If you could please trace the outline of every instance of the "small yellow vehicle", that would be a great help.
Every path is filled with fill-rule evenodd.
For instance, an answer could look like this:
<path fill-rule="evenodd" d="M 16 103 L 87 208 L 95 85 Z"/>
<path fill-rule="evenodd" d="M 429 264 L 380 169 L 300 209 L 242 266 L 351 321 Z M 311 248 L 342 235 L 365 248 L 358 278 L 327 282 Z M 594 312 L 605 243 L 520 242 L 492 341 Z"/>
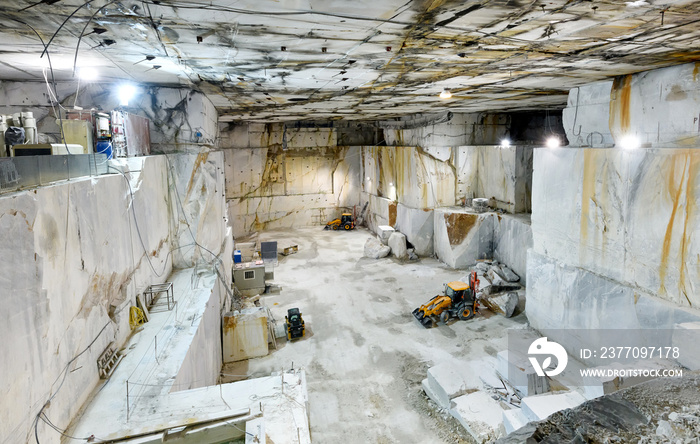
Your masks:
<path fill-rule="evenodd" d="M 335 219 L 327 223 L 324 229 L 329 230 L 327 229 L 337 230 L 341 228 L 345 230 L 351 230 L 355 228 L 355 224 L 354 219 L 352 214 L 348 213 L 343 213 L 340 218 Z"/>
<path fill-rule="evenodd" d="M 415 318 L 426 328 L 430 328 L 436 325 L 436 318 L 445 323 L 452 317 L 456 317 L 462 320 L 467 320 L 473 318 L 478 307 L 478 304 L 475 296 L 479 281 L 474 271 L 470 276 L 470 284 L 459 281 L 454 281 L 446 284 L 444 294 L 435 296 L 429 301 L 412 312 Z"/>
<path fill-rule="evenodd" d="M 287 316 L 285 316 L 285 322 L 287 334 L 287 337 L 289 341 L 303 337 L 305 334 L 305 323 L 298 308 L 293 308 L 288 310 Z"/>

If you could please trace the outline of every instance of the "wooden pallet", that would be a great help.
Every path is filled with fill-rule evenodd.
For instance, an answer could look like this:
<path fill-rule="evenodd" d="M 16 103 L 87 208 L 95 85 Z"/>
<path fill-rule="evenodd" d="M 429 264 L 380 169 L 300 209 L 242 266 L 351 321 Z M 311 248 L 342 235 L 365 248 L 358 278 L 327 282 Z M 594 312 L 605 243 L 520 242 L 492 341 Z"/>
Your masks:
<path fill-rule="evenodd" d="M 298 252 L 298 245 L 291 245 L 293 246 L 285 247 L 281 253 L 282 255 L 287 256 Z"/>

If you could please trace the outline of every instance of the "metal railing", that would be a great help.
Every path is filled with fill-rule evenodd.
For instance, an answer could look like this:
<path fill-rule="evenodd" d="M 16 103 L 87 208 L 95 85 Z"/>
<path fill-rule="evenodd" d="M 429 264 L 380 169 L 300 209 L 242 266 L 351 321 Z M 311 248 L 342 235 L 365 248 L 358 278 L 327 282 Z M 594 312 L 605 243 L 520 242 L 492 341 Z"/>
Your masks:
<path fill-rule="evenodd" d="M 48 184 L 59 181 L 91 176 L 96 176 L 108 173 L 107 155 L 103 154 L 81 154 L 79 155 L 55 155 L 0 158 L 0 194 Z"/>

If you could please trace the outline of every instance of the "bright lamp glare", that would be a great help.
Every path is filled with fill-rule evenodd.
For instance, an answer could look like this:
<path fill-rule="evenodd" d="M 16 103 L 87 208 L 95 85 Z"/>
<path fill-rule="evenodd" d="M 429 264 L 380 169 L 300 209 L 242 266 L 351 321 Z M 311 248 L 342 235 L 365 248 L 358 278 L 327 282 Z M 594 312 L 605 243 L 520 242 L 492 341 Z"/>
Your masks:
<path fill-rule="evenodd" d="M 638 148 L 642 145 L 641 144 L 639 140 L 636 136 L 632 135 L 626 135 L 628 136 L 624 136 L 621 140 L 620 145 L 623 149 L 634 149 Z"/>
<path fill-rule="evenodd" d="M 121 106 L 127 106 L 129 101 L 135 96 L 136 92 L 136 87 L 132 85 L 126 84 L 128 85 L 123 85 L 119 87 L 118 94 Z"/>
<path fill-rule="evenodd" d="M 549 148 L 556 148 L 560 146 L 560 142 L 558 138 L 556 137 L 549 137 L 546 142 L 546 146 Z"/>
<path fill-rule="evenodd" d="M 84 68 L 80 68 L 79 73 L 81 80 L 86 81 L 92 81 L 97 80 L 98 77 L 98 73 L 96 69 L 92 67 L 82 67 Z"/>
<path fill-rule="evenodd" d="M 507 139 L 503 139 L 501 142 L 501 146 L 504 147 L 509 147 L 510 145 L 510 141 Z"/>
<path fill-rule="evenodd" d="M 448 99 L 452 97 L 452 95 L 449 89 L 445 89 L 440 93 L 439 97 L 442 99 Z"/>

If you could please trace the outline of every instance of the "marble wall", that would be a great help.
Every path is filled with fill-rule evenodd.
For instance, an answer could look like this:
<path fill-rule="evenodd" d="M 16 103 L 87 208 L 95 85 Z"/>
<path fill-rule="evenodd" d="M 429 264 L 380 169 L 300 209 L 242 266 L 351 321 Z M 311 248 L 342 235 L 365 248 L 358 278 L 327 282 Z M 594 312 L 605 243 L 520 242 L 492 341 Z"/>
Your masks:
<path fill-rule="evenodd" d="M 96 359 L 111 341 L 120 346 L 131 332 L 128 321 L 129 307 L 135 303 L 135 296 L 148 285 L 165 281 L 174 265 L 188 257 L 175 258 L 169 253 L 189 247 L 179 236 L 177 208 L 179 204 L 173 201 L 170 190 L 172 168 L 175 177 L 192 177 L 196 185 L 207 183 L 212 173 L 205 168 L 187 170 L 181 166 L 189 162 L 163 156 L 152 156 L 118 161 L 112 164 L 127 175 L 131 191 L 122 175 L 115 174 L 72 181 L 0 196 L 0 228 L 4 237 L 0 246 L 8 271 L 0 281 L 0 292 L 3 296 L 0 315 L 5 320 L 0 327 L 2 337 L 7 339 L 0 346 L 0 389 L 12 402 L 0 406 L 0 434 L 6 442 L 34 442 L 33 420 L 44 403 L 55 394 L 45 411 L 58 426 L 65 428 L 98 382 Z M 185 209 L 196 199 L 210 204 L 196 211 L 188 210 L 194 236 L 207 248 L 217 254 L 226 243 L 230 258 L 230 243 L 225 240 L 227 229 L 223 218 L 208 219 L 202 214 L 217 211 L 213 206 L 222 204 L 221 196 L 210 199 L 195 194 L 181 197 Z M 41 443 L 59 442 L 59 435 L 41 424 L 38 429 Z M 218 153 L 220 170 L 223 157 Z M 208 193 L 216 194 L 213 188 L 207 188 Z"/>
<path fill-rule="evenodd" d="M 417 147 L 362 147 L 362 162 L 363 168 L 362 187 L 363 191 L 369 194 L 390 199 L 411 208 L 420 209 L 428 209 L 441 206 L 455 205 L 455 167 L 448 161 L 451 157 L 451 149 L 443 147 L 442 152 L 437 150 L 427 151 Z"/>
<path fill-rule="evenodd" d="M 530 214 L 517 214 L 515 215 L 496 215 L 493 224 L 493 258 L 508 265 L 520 278 L 520 283 L 527 286 L 527 253 L 533 246 L 533 236 L 530 218 Z"/>
<path fill-rule="evenodd" d="M 336 146 L 336 132 L 331 128 L 310 129 L 306 128 L 285 130 L 281 124 L 257 125 L 233 126 L 230 131 L 223 133 L 222 144 L 232 147 L 225 150 L 225 161 L 226 195 L 234 236 L 239 237 L 260 230 L 325 224 L 345 211 L 350 211 L 360 203 L 360 148 Z"/>
<path fill-rule="evenodd" d="M 485 145 L 498 144 L 503 138 L 508 136 L 510 128 L 510 116 L 505 114 L 467 113 L 456 113 L 451 115 L 450 119 L 446 121 L 446 114 L 432 115 L 415 115 L 383 125 L 384 143 L 390 146 L 419 146 L 425 149 L 432 147 L 455 147 L 465 145 Z M 430 123 L 433 121 L 441 123 Z"/>
<path fill-rule="evenodd" d="M 460 146 L 455 149 L 455 161 L 458 181 L 457 188 L 457 201 L 463 201 L 468 198 L 481 197 L 492 199 L 493 206 L 510 213 L 526 213 L 531 211 L 532 155 L 532 148 L 525 146 L 505 146 L 491 145 L 489 146 Z"/>
<path fill-rule="evenodd" d="M 533 203 L 532 226 L 535 252 L 569 265 L 587 270 L 631 287 L 637 288 L 680 306 L 700 307 L 700 294 L 697 290 L 700 279 L 700 216 L 697 209 L 700 197 L 700 149 L 641 149 L 628 151 L 616 149 L 537 149 L 535 155 L 535 173 L 533 181 Z"/>
<path fill-rule="evenodd" d="M 619 77 L 612 81 L 599 82 L 574 88 L 570 91 L 567 106 L 563 113 L 563 121 L 566 134 L 571 146 L 586 146 L 599 147 L 620 145 L 622 138 L 628 135 L 635 135 L 644 146 L 664 148 L 681 147 L 696 147 L 700 141 L 700 117 L 696 108 L 700 100 L 700 83 L 698 79 L 698 62 L 681 65 Z"/>

